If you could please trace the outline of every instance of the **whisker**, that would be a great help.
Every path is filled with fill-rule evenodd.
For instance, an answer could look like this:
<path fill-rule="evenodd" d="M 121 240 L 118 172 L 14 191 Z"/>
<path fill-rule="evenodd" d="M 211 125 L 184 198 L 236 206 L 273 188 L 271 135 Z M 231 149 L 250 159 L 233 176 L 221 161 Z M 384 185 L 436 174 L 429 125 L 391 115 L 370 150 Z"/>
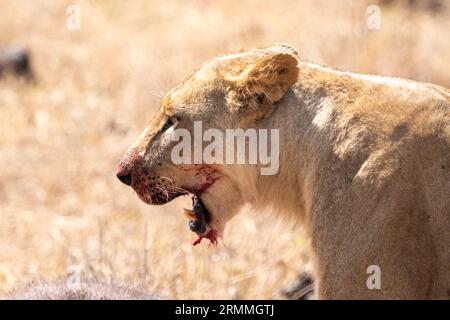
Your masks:
<path fill-rule="evenodd" d="M 150 92 L 152 95 L 160 99 L 162 99 L 164 97 L 161 91 L 159 92 L 151 91 L 153 92 Z"/>
<path fill-rule="evenodd" d="M 175 187 L 177 186 L 173 187 L 171 191 L 178 192 L 180 192 L 184 194 L 188 194 L 191 193 L 187 190 L 183 188 L 179 187 Z"/>
<path fill-rule="evenodd" d="M 171 189 L 176 191 L 180 191 L 184 193 L 190 193 L 189 191 L 183 188 L 176 186 L 175 185 L 173 179 L 172 179 L 168 177 L 162 176 L 159 178 L 164 179 L 169 181 L 171 185 L 170 187 Z"/>
<path fill-rule="evenodd" d="M 160 190 L 166 194 L 167 201 L 170 200 L 168 191 L 163 186 L 159 186 L 158 185 L 154 186 L 156 189 Z"/>
<path fill-rule="evenodd" d="M 164 179 L 169 181 L 172 185 L 174 184 L 173 179 L 170 178 L 165 176 L 160 176 L 160 179 Z"/>

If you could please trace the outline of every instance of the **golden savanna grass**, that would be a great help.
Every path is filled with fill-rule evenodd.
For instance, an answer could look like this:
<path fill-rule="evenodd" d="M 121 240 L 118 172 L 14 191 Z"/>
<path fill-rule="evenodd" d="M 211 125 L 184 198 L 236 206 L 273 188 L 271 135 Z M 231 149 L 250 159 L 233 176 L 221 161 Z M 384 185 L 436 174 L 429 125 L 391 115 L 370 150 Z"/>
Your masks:
<path fill-rule="evenodd" d="M 409 6 L 407 1 L 383 1 L 381 5 L 381 30 L 367 30 L 367 1 L 256 1 L 34 1 L 1 1 L 0 8 L 0 45 L 13 44 L 24 45 L 30 50 L 37 79 L 33 84 L 8 77 L 0 81 L 0 294 L 35 279 L 52 279 L 70 272 L 78 265 L 86 274 L 138 283 L 165 296 L 175 298 L 271 298 L 300 271 L 310 268 L 306 241 L 301 230 L 288 221 L 277 223 L 276 217 L 256 215 L 248 209 L 229 223 L 223 244 L 209 249 L 206 243 L 194 248 L 190 245 L 194 237 L 182 215 L 182 207 L 191 204 L 187 196 L 165 206 L 151 207 L 143 204 L 130 189 L 121 184 L 114 176 L 117 163 L 157 109 L 162 95 L 170 88 L 182 80 L 203 61 L 224 52 L 276 42 L 287 42 L 297 47 L 304 59 L 352 71 L 410 78 L 450 87 L 450 9 L 447 1 L 437 10 L 428 10 L 426 5 Z M 66 29 L 67 8 L 71 3 L 81 7 L 81 30 Z"/>

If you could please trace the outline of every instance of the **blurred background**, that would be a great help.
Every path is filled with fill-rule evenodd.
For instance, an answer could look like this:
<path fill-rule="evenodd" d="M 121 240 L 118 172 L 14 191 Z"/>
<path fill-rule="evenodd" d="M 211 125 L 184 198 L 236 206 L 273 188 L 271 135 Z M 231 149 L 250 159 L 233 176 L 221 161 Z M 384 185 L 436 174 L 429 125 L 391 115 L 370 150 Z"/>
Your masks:
<path fill-rule="evenodd" d="M 182 214 L 182 207 L 189 207 L 190 198 L 182 198 L 161 207 L 150 207 L 141 202 L 134 193 L 115 178 L 116 167 L 123 154 L 136 138 L 154 114 L 164 93 L 189 75 L 193 68 L 215 55 L 274 42 L 287 42 L 297 47 L 303 59 L 345 70 L 414 79 L 450 87 L 450 2 L 442 0 L 399 0 L 345 1 L 307 0 L 123 1 L 62 1 L 0 0 L 0 47 L 24 47 L 30 57 L 34 77 L 16 77 L 14 72 L 2 72 L 0 80 L 0 294 L 33 280 L 50 279 L 75 272 L 141 284 L 149 290 L 170 298 L 257 298 L 276 298 L 280 289 L 295 279 L 298 273 L 311 268 L 307 241 L 300 227 L 267 215 L 255 214 L 249 208 L 229 223 L 222 245 L 210 249 L 206 242 L 194 248 L 191 244 L 195 237 Z"/>

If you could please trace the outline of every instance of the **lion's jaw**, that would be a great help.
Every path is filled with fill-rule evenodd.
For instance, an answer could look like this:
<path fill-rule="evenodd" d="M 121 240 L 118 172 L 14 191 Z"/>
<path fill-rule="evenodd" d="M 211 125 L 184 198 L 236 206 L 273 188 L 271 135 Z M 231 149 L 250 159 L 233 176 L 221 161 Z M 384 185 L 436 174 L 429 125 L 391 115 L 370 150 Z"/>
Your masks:
<path fill-rule="evenodd" d="M 199 239 L 204 238 L 210 239 L 214 243 L 223 236 L 226 223 L 237 213 L 244 203 L 238 186 L 220 170 L 220 166 L 212 166 L 204 164 L 175 166 L 171 163 L 159 162 L 155 165 L 152 161 L 141 155 L 134 149 L 130 149 L 120 164 L 118 170 L 118 176 L 130 175 L 130 185 L 142 201 L 150 205 L 162 205 L 169 202 L 182 195 L 190 194 L 194 197 L 199 197 L 206 208 L 208 216 L 208 222 L 203 233 L 198 233 Z"/>

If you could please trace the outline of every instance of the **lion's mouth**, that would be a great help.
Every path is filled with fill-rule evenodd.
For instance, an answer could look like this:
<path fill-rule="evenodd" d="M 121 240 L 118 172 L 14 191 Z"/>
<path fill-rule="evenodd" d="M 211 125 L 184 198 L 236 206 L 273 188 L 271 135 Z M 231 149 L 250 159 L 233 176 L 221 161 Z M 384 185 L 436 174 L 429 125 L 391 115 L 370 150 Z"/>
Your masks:
<path fill-rule="evenodd" d="M 165 177 L 149 175 L 143 168 L 141 171 L 137 171 L 132 177 L 132 181 L 130 185 L 142 201 L 150 205 L 163 205 L 181 196 L 189 193 L 189 191 L 176 186 L 173 180 Z"/>
<path fill-rule="evenodd" d="M 193 243 L 194 246 L 201 243 L 204 238 L 208 239 L 213 246 L 217 245 L 219 236 L 219 232 L 211 225 L 212 215 L 201 199 L 209 189 L 222 175 L 216 170 L 207 166 L 196 167 L 198 171 L 197 175 L 203 176 L 204 180 L 196 187 L 177 186 L 175 180 L 167 177 L 149 174 L 146 168 L 142 167 L 138 167 L 130 174 L 130 180 L 127 184 L 131 186 L 142 201 L 150 205 L 163 205 L 183 195 L 192 194 L 192 209 L 185 209 L 185 213 L 189 219 L 189 228 L 192 232 L 196 233 L 198 238 Z"/>
<path fill-rule="evenodd" d="M 188 217 L 189 221 L 188 225 L 190 230 L 196 234 L 197 238 L 193 243 L 194 246 L 200 244 L 203 239 L 208 239 L 213 246 L 217 245 L 219 236 L 217 230 L 211 226 L 212 215 L 203 202 L 200 196 L 204 192 L 198 192 L 194 193 L 186 190 L 184 191 L 179 191 L 175 192 L 171 190 L 170 191 L 165 188 L 155 188 L 153 185 L 146 188 L 136 184 L 133 188 L 141 200 L 150 205 L 162 205 L 167 203 L 180 196 L 188 194 L 192 194 L 192 209 L 184 209 L 184 213 Z"/>

